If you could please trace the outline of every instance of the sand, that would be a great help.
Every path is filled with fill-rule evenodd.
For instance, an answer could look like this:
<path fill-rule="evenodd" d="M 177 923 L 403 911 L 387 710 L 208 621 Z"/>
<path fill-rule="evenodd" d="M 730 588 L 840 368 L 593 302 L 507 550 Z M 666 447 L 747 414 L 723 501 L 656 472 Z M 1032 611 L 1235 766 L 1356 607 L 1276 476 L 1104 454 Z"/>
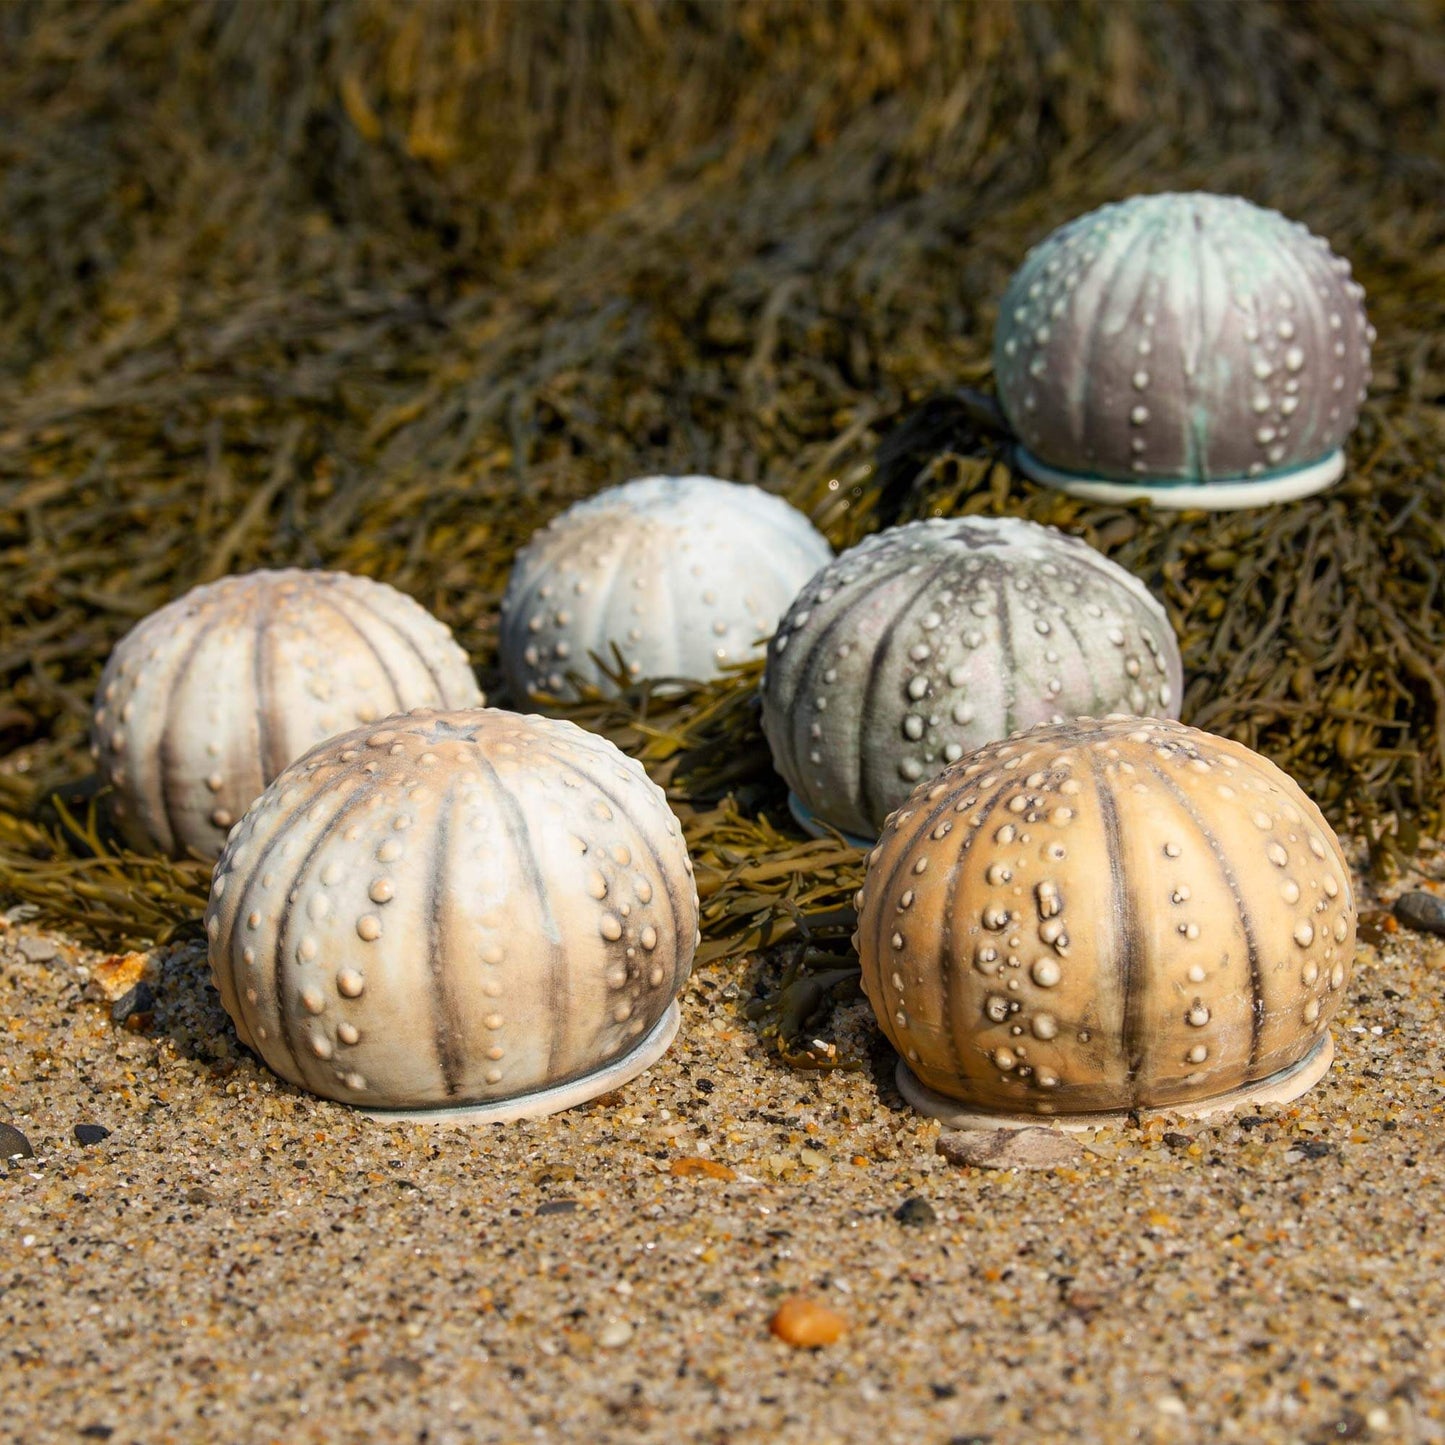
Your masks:
<path fill-rule="evenodd" d="M 1440 944 L 1405 930 L 1363 946 L 1334 1031 L 1339 1055 L 1326 1081 L 1297 1103 L 1207 1122 L 1152 1118 L 1083 1136 L 1076 1162 L 1040 1171 L 954 1167 L 938 1153 L 939 1126 L 908 1111 L 892 1084 L 892 1057 L 860 1003 L 837 1010 L 827 1035 L 859 1068 L 801 1072 L 782 1064 L 744 1012 L 756 976 L 751 960 L 720 962 L 693 976 L 678 1045 L 643 1078 L 602 1100 L 541 1122 L 473 1127 L 381 1124 L 280 1083 L 238 1045 L 194 943 L 141 959 L 158 1002 L 146 1029 L 117 1024 L 92 972 L 101 958 L 15 922 L 0 937 L 0 1118 L 25 1132 L 35 1152 L 0 1176 L 3 1270 L 0 1438 L 22 1441 L 759 1441 L 1297 1441 L 1445 1439 L 1445 1353 L 1433 1325 L 1445 1310 L 1439 1129 L 1445 1086 Z M 772 1337 L 768 1320 L 791 1294 L 810 1296 L 850 1322 L 838 1343 L 806 1351 Z M 80 1123 L 111 1131 L 86 1147 L 73 1135 Z"/>

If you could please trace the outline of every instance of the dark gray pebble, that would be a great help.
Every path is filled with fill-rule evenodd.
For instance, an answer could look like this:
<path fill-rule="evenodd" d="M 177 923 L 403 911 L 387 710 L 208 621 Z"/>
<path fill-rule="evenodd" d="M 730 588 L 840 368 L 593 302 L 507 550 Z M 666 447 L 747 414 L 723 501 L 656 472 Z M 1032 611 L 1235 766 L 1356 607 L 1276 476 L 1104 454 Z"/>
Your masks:
<path fill-rule="evenodd" d="M 34 1158 L 34 1151 L 26 1136 L 17 1129 L 7 1123 L 0 1123 L 0 1159 L 9 1160 L 18 1157 Z"/>
<path fill-rule="evenodd" d="M 112 1022 L 123 1023 L 133 1015 L 149 1013 L 154 1010 L 156 1002 L 154 992 L 146 982 L 140 982 L 115 1001 L 111 1010 Z"/>
<path fill-rule="evenodd" d="M 936 1212 L 927 1200 L 917 1195 L 905 1200 L 894 1213 L 894 1218 L 903 1225 L 921 1227 L 937 1224 Z"/>
<path fill-rule="evenodd" d="M 572 1213 L 576 1211 L 578 1207 L 577 1201 L 572 1199 L 558 1199 L 545 1202 L 539 1206 L 536 1212 L 539 1216 L 557 1214 Z"/>
<path fill-rule="evenodd" d="M 83 1146 L 98 1144 L 110 1136 L 111 1131 L 103 1126 L 91 1123 L 82 1123 L 74 1126 L 73 1133 L 75 1140 Z"/>
<path fill-rule="evenodd" d="M 378 1367 L 378 1373 L 388 1376 L 397 1376 L 405 1379 L 414 1380 L 420 1378 L 423 1372 L 420 1364 L 411 1358 L 393 1355 L 383 1360 Z"/>
<path fill-rule="evenodd" d="M 1414 930 L 1445 936 L 1445 899 L 1424 891 L 1411 891 L 1400 896 L 1394 906 L 1394 913 L 1400 923 Z"/>

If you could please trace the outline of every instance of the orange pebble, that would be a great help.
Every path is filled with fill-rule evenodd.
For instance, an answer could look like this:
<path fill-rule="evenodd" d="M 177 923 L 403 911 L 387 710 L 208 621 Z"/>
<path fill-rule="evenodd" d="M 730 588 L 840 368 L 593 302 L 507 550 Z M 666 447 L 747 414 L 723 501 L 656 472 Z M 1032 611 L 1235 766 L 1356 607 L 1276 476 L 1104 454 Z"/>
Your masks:
<path fill-rule="evenodd" d="M 735 1180 L 736 1173 L 728 1166 L 712 1160 L 698 1157 L 680 1157 L 673 1160 L 670 1165 L 670 1172 L 675 1176 L 683 1177 L 700 1175 L 721 1180 Z"/>
<path fill-rule="evenodd" d="M 786 1343 L 799 1348 L 819 1348 L 836 1342 L 848 1331 L 848 1322 L 843 1316 L 804 1296 L 790 1296 L 782 1302 L 770 1322 L 770 1331 Z"/>

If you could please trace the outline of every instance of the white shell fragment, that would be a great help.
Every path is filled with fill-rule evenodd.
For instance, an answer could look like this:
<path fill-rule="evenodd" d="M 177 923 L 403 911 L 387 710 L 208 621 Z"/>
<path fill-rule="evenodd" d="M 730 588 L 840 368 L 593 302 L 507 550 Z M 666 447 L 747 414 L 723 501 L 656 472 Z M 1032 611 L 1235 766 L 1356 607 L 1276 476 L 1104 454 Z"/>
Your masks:
<path fill-rule="evenodd" d="M 616 671 L 615 647 L 629 677 L 710 679 L 726 665 L 754 658 L 801 585 L 832 553 L 826 541 L 797 509 L 758 488 L 702 476 L 656 476 L 633 481 L 576 504 L 538 533 L 517 557 L 502 606 L 501 659 L 508 686 L 519 700 L 539 693 L 565 699 L 577 696 L 568 673 L 610 691 L 615 689 L 593 657 Z"/>
<path fill-rule="evenodd" d="M 1005 292 L 996 329 L 994 353 L 999 399 L 1022 444 L 1018 463 L 1037 480 L 1105 501 L 1144 496 L 1163 507 L 1240 507 L 1304 496 L 1334 482 L 1344 471 L 1342 444 L 1355 423 L 1370 375 L 1370 347 L 1375 338 L 1348 263 L 1302 225 L 1235 196 L 1194 193 L 1140 196 L 1096 210 L 1060 228 L 1030 252 Z"/>
<path fill-rule="evenodd" d="M 446 627 L 413 599 L 383 583 L 343 573 L 287 569 L 232 576 L 195 588 L 142 621 L 117 644 L 101 677 L 91 725 L 92 754 L 112 791 L 111 812 L 127 843 L 136 850 L 180 857 L 190 852 L 213 858 L 247 807 L 286 765 L 326 736 L 417 706 L 470 707 L 483 701 L 467 658 Z"/>
<path fill-rule="evenodd" d="M 961 1128 L 1055 1120 L 1085 1123 L 1141 1107 L 1197 1112 L 1295 1097 L 1323 1075 L 1332 1054 L 1327 1024 L 1344 997 L 1353 959 L 1356 921 L 1349 868 L 1331 828 L 1291 778 L 1243 745 L 1165 720 L 1115 717 L 1047 725 L 987 746 L 915 791 L 887 825 L 856 901 L 863 987 L 882 1028 L 902 1056 L 899 1085 L 914 1105 Z"/>
<path fill-rule="evenodd" d="M 679 823 L 642 767 L 605 740 L 566 722 L 493 710 L 419 711 L 332 739 L 284 771 L 247 813 L 216 865 L 206 922 L 213 975 L 240 1038 L 283 1078 L 324 1097 L 374 1110 L 512 1118 L 552 1112 L 614 1088 L 661 1056 L 677 1029 L 677 997 L 689 974 L 697 937 L 698 903 Z"/>
<path fill-rule="evenodd" d="M 815 831 L 819 821 L 869 842 L 914 786 L 981 745 L 1036 723 L 1114 711 L 1177 716 L 1182 690 L 1180 651 L 1165 612 L 1139 580 L 1078 539 L 1020 518 L 967 518 L 916 522 L 871 536 L 817 573 L 790 608 L 770 646 L 763 688 L 763 724 L 777 770 L 790 785 L 798 818 Z"/>

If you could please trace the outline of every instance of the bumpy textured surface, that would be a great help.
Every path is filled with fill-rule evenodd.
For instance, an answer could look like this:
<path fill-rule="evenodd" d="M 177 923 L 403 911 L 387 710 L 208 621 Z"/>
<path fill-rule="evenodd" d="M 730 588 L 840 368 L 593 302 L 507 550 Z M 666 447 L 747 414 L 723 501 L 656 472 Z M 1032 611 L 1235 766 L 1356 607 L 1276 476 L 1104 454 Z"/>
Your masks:
<path fill-rule="evenodd" d="M 116 645 L 101 679 L 92 716 L 92 755 L 112 791 L 111 812 L 130 847 L 179 857 L 191 852 L 213 858 L 246 808 L 284 767 L 318 742 L 347 728 L 419 706 L 472 707 L 484 701 L 466 656 L 449 629 L 411 598 L 384 583 L 342 573 L 290 569 L 252 572 L 198 587 L 143 620 Z"/>
<path fill-rule="evenodd" d="M 641 767 L 604 740 L 569 723 L 490 710 L 418 712 L 328 741 L 282 774 L 241 821 L 217 865 L 206 920 L 213 974 L 238 1033 L 281 1076 L 325 1097 L 378 1109 L 421 1109 L 508 1100 L 593 1074 L 628 1052 L 661 1019 L 688 978 L 697 936 L 697 899 L 679 823 Z"/>
<path fill-rule="evenodd" d="M 1089 477 L 1156 485 L 1268 478 L 1318 461 L 1339 449 L 1364 402 L 1374 331 L 1364 315 L 1363 288 L 1351 279 L 1349 264 L 1300 224 L 1234 196 L 1192 193 L 1143 196 L 1096 210 L 1061 228 L 1031 251 L 1004 293 L 995 335 L 994 358 L 1001 404 L 1032 456 L 1056 469 Z"/>
<path fill-rule="evenodd" d="M 1236 744 L 1172 722 L 1117 718 L 1044 727 L 988 747 L 915 794 L 890 821 L 859 896 L 858 946 L 866 992 L 886 1033 L 925 1087 L 985 1110 L 1071 1114 L 1195 1102 L 1268 1079 L 1298 1063 L 1319 1041 L 1342 998 L 1354 954 L 1355 914 L 1349 871 L 1336 838 L 1313 803 L 1274 765 Z"/>
<path fill-rule="evenodd" d="M 872 838 L 915 785 L 982 745 L 1037 723 L 1115 711 L 1177 716 L 1183 685 L 1178 645 L 1162 607 L 1137 579 L 1078 539 L 1021 519 L 968 518 L 917 522 L 869 537 L 817 575 L 790 608 L 770 647 L 763 689 L 763 723 L 776 766 L 801 802 L 819 818 L 848 832 Z"/>
<path fill-rule="evenodd" d="M 809 577 L 833 555 L 827 542 L 798 510 L 758 488 L 701 476 L 640 478 L 573 506 L 534 537 L 517 558 L 503 603 L 500 646 L 503 670 L 517 699 L 536 692 L 571 697 L 568 672 L 607 687 L 609 681 L 593 660 L 593 654 L 612 668 L 617 648 L 631 677 L 711 679 L 726 664 L 757 656 L 783 612 Z"/>

